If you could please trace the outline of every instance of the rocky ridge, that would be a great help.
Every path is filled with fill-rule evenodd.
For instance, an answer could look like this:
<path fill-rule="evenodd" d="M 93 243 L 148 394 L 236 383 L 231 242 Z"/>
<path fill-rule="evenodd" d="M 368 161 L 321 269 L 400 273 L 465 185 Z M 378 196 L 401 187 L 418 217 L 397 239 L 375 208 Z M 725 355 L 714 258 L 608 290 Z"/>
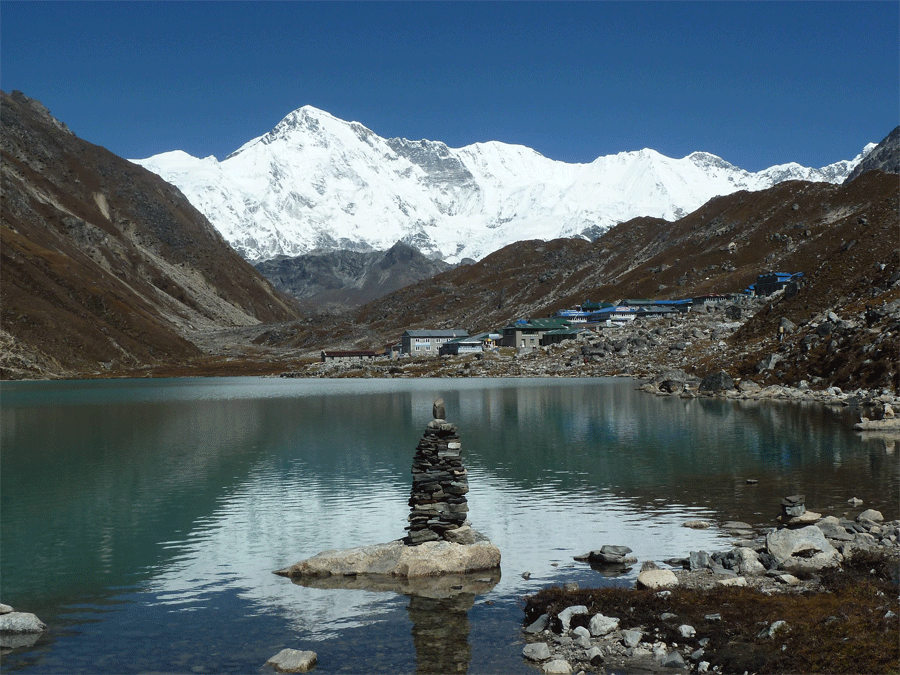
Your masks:
<path fill-rule="evenodd" d="M 281 256 L 257 263 L 253 266 L 270 281 L 276 289 L 297 299 L 301 309 L 318 313 L 333 313 L 346 312 L 408 285 L 434 276 L 448 269 L 448 264 L 428 259 L 414 247 L 399 241 L 386 252 L 341 250 L 333 251 L 316 251 L 296 257 Z"/>

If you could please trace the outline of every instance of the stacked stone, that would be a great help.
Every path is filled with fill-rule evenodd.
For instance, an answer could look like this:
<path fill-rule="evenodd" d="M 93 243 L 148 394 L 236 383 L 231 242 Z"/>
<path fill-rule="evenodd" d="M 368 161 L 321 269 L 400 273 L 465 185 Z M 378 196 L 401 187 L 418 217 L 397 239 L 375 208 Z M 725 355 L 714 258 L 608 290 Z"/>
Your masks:
<path fill-rule="evenodd" d="M 446 422 L 442 399 L 437 399 L 433 409 L 434 419 L 428 423 L 424 434 L 417 447 L 412 466 L 413 481 L 409 503 L 411 509 L 407 529 L 409 533 L 407 542 L 411 545 L 417 545 L 427 541 L 447 540 L 459 543 L 452 533 L 466 525 L 468 509 L 466 495 L 468 491 L 467 472 L 461 461 L 461 445 L 455 424 Z"/>

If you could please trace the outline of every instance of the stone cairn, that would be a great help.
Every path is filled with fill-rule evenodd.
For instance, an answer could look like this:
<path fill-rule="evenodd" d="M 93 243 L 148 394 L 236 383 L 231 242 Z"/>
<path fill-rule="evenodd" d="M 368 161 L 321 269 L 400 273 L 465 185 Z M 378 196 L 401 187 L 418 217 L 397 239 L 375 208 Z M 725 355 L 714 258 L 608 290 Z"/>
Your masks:
<path fill-rule="evenodd" d="M 461 446 L 455 425 L 447 422 L 443 399 L 437 399 L 433 407 L 433 420 L 429 422 L 416 450 L 411 469 L 413 480 L 409 505 L 412 509 L 409 518 L 407 545 L 416 545 L 429 541 L 445 540 L 457 543 L 471 543 L 471 529 L 466 522 L 468 509 L 466 495 L 468 491 L 467 472 L 461 461 Z"/>

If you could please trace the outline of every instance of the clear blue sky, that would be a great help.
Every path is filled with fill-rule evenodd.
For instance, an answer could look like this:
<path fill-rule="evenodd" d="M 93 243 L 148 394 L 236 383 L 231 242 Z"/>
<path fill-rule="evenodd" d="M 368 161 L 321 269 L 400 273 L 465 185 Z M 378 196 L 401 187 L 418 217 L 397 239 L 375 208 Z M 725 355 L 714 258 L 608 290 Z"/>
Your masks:
<path fill-rule="evenodd" d="M 173 2 L 4 2 L 0 8 L 0 88 L 37 98 L 79 136 L 131 159 L 175 149 L 221 159 L 245 142 L 268 131 L 289 112 L 309 103 L 342 119 L 359 121 L 381 136 L 444 141 L 453 148 L 488 139 L 526 145 L 553 159 L 586 163 L 601 155 L 649 147 L 675 158 L 703 149 L 750 171 L 793 160 L 814 167 L 855 156 L 866 142 L 878 142 L 900 122 L 900 2 L 885 2 L 477 2 Z"/>

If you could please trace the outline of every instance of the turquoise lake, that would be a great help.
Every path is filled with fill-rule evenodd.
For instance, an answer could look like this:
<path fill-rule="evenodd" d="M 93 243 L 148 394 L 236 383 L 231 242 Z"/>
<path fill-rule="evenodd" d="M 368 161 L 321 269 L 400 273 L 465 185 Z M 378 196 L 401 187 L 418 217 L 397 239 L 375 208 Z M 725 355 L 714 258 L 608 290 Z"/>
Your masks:
<path fill-rule="evenodd" d="M 0 562 L 2 602 L 38 615 L 49 627 L 34 643 L 2 654 L 3 673 L 269 673 L 266 660 L 285 647 L 318 652 L 317 673 L 422 673 L 437 670 L 477 673 L 537 673 L 521 659 L 522 597 L 549 585 L 575 581 L 581 585 L 632 584 L 640 565 L 618 577 L 604 576 L 572 557 L 605 544 L 628 545 L 640 561 L 686 556 L 691 550 L 726 550 L 732 539 L 719 525 L 733 519 L 773 527 L 782 496 L 805 493 L 807 509 L 832 515 L 851 511 L 847 499 L 857 497 L 889 519 L 897 518 L 900 477 L 896 443 L 852 432 L 850 410 L 817 405 L 653 397 L 626 379 L 295 380 L 271 378 L 196 379 L 3 383 L 0 389 Z M 454 601 L 364 588 L 306 588 L 271 573 L 323 550 L 390 541 L 404 536 L 412 457 L 437 397 L 445 398 L 448 420 L 457 424 L 469 478 L 469 518 L 502 552 L 501 575 L 476 595 Z M 714 523 L 707 531 L 682 527 L 695 518 Z M 443 652 L 427 637 L 438 634 Z"/>

